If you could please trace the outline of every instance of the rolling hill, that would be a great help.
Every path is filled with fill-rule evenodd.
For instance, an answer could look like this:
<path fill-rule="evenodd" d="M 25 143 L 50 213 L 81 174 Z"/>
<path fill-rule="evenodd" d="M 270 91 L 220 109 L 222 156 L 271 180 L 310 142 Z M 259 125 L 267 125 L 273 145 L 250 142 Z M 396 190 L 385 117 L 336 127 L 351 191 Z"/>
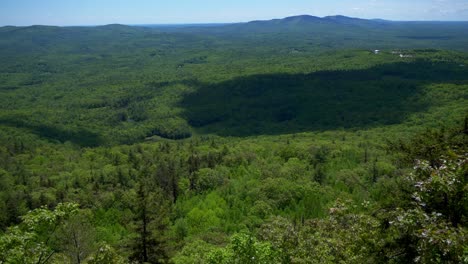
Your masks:
<path fill-rule="evenodd" d="M 1 124 L 26 128 L 45 137 L 63 142 L 68 140 L 85 145 L 93 145 L 137 142 L 154 135 L 169 138 L 186 138 L 204 125 L 214 128 L 203 131 L 234 135 L 256 134 L 321 130 L 334 127 L 358 127 L 367 123 L 382 124 L 393 123 L 397 120 L 389 115 L 368 115 L 361 111 L 379 113 L 378 106 L 388 112 L 398 105 L 385 106 L 385 101 L 374 100 L 372 87 L 382 95 L 391 95 L 400 82 L 408 82 L 408 72 L 425 64 L 429 65 L 444 53 L 430 49 L 446 47 L 466 49 L 468 37 L 467 23 L 426 23 L 379 21 L 336 16 L 320 18 L 306 15 L 281 19 L 205 27 L 159 27 L 153 28 L 118 25 L 91 27 L 52 27 L 48 26 L 6 27 L 0 30 L 1 81 L 0 86 L 2 111 L 0 118 Z M 362 73 L 362 80 L 354 85 L 363 87 L 370 98 L 359 96 L 340 71 L 366 70 L 384 63 L 381 70 Z M 416 64 L 402 64 L 398 55 L 375 56 L 366 50 L 385 49 L 394 50 L 410 49 L 409 53 L 415 56 L 406 63 L 421 60 Z M 458 64 L 466 63 L 464 53 L 447 55 L 452 59 L 439 67 L 462 71 Z M 328 70 L 329 80 L 306 77 Z M 355 104 L 365 104 L 367 99 L 374 103 L 354 113 L 346 108 L 357 109 Z M 253 103 L 242 96 L 261 89 Z M 313 110 L 324 102 L 314 101 L 316 97 L 329 102 L 319 110 Z M 387 75 L 384 67 L 398 68 L 393 74 Z M 411 85 L 418 88 L 423 79 L 413 79 Z M 341 110 L 327 107 L 336 104 L 348 105 Z M 258 113 L 255 117 L 243 118 L 249 112 Z M 350 94 L 344 97 L 333 95 L 345 91 Z M 220 106 L 216 97 L 228 100 Z M 388 79 L 386 86 L 381 88 L 381 79 Z M 437 76 L 439 70 L 435 70 L 430 76 Z M 376 76 L 373 80 L 366 80 L 369 75 Z M 215 119 L 218 123 L 215 130 L 212 123 Z M 324 87 L 340 87 L 335 91 Z M 366 116 L 366 120 L 358 120 L 360 116 Z M 209 99 L 209 104 L 199 105 Z M 263 120 L 259 126 L 255 120 Z M 292 93 L 284 98 L 283 93 Z M 429 27 L 431 31 L 420 30 Z"/>
<path fill-rule="evenodd" d="M 466 260 L 468 215 L 467 171 L 468 133 L 468 22 L 400 22 L 351 18 L 342 16 L 318 17 L 304 15 L 280 19 L 223 25 L 131 26 L 118 24 L 93 27 L 59 27 L 41 26 L 0 28 L 0 263 L 217 263 L 351 263 L 461 263 Z"/>

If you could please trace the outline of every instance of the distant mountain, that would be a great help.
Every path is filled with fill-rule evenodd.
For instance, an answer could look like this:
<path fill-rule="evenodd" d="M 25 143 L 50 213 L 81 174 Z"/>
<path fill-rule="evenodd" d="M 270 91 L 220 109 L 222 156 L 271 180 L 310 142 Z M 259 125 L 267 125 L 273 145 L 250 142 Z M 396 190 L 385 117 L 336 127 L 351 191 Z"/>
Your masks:
<path fill-rule="evenodd" d="M 11 26 L 3 27 L 4 30 L 0 31 L 1 32 L 8 32 L 18 34 L 46 34 L 52 32 L 56 32 L 60 30 L 62 28 L 55 26 L 34 25 L 30 26 L 24 27 L 19 27 Z"/>
<path fill-rule="evenodd" d="M 271 33 L 279 33 L 294 32 L 298 33 L 311 32 L 317 33 L 330 32 L 345 32 L 351 30 L 364 31 L 370 29 L 378 29 L 388 27 L 394 23 L 390 21 L 378 20 L 372 20 L 348 17 L 339 15 L 335 16 L 318 17 L 309 15 L 301 15 L 297 16 L 293 16 L 280 19 L 262 20 L 257 20 L 248 22 L 223 25 L 208 27 L 203 27 L 196 25 L 155 27 L 164 31 L 179 32 L 202 33 L 227 34 L 243 35 Z"/>
<path fill-rule="evenodd" d="M 304 22 L 308 23 L 313 22 L 318 23 L 322 21 L 323 20 L 319 17 L 308 15 L 298 15 L 300 16 L 295 16 L 287 17 L 283 19 L 280 19 L 284 22 L 300 22 L 304 23 Z"/>
<path fill-rule="evenodd" d="M 30 34 L 34 35 L 45 34 L 71 33 L 81 33 L 110 32 L 136 32 L 144 30 L 143 28 L 131 26 L 120 24 L 108 24 L 110 25 L 94 26 L 80 26 L 66 27 L 52 26 L 38 25 L 26 26 L 22 27 L 10 26 L 0 27 L 0 33 L 8 32 L 17 35 L 21 35 Z"/>
<path fill-rule="evenodd" d="M 44 53 L 51 49 L 67 51 L 72 53 L 78 51 L 87 52 L 91 49 L 98 49 L 107 50 L 115 46 L 115 43 L 122 43 L 137 37 L 139 38 L 151 29 L 140 27 L 134 27 L 125 25 L 113 24 L 111 25 L 88 27 L 70 27 L 42 26 L 38 25 L 23 27 L 4 27 L 0 28 L 0 57 L 4 54 L 27 53 Z M 157 32 L 157 30 L 152 30 L 152 32 Z"/>
<path fill-rule="evenodd" d="M 324 20 L 333 22 L 338 23 L 357 23 L 365 21 L 369 21 L 368 20 L 359 18 L 355 18 L 339 15 L 335 15 L 337 16 L 328 16 L 321 18 Z"/>
<path fill-rule="evenodd" d="M 349 25 L 364 26 L 370 26 L 374 25 L 375 26 L 377 25 L 388 24 L 392 22 L 383 20 L 375 19 L 370 20 L 366 19 L 348 17 L 340 15 L 335 15 L 337 16 L 327 16 L 322 19 L 332 23 Z"/>
<path fill-rule="evenodd" d="M 233 41 L 249 39 L 253 41 L 279 43 L 295 42 L 304 45 L 312 44 L 322 47 L 338 47 L 381 48 L 435 48 L 448 48 L 466 50 L 468 45 L 468 22 L 428 22 L 422 21 L 416 22 L 391 21 L 379 19 L 366 19 L 350 17 L 340 15 L 321 17 L 306 15 L 300 15 L 279 19 L 261 20 L 208 27 L 202 27 L 194 25 L 183 27 L 159 27 L 159 31 L 177 33 L 204 34 L 212 35 Z"/>
<path fill-rule="evenodd" d="M 133 26 L 126 25 L 122 24 L 107 24 L 109 25 L 96 26 L 96 28 L 104 30 L 108 30 L 123 31 L 135 31 L 135 27 Z"/>
<path fill-rule="evenodd" d="M 59 46 L 64 51 L 85 53 L 91 50 L 99 50 L 105 53 L 110 49 L 128 48 L 129 42 L 136 47 L 146 46 L 153 48 L 154 44 L 142 44 L 141 39 L 153 39 L 162 45 L 167 45 L 168 38 L 183 40 L 179 43 L 188 43 L 192 41 L 205 41 L 204 45 L 210 45 L 218 40 L 235 45 L 243 45 L 247 43 L 254 46 L 263 45 L 294 47 L 305 48 L 313 46 L 318 49 L 347 48 L 382 49 L 401 49 L 428 48 L 468 50 L 468 22 L 416 22 L 390 21 L 379 19 L 366 19 L 356 18 L 339 15 L 333 16 L 319 17 L 308 15 L 300 15 L 279 19 L 251 21 L 243 23 L 221 24 L 155 25 L 145 25 L 135 26 L 116 24 L 88 27 L 56 27 L 50 26 L 8 27 L 0 27 L 0 54 L 12 54 L 16 52 L 43 52 Z M 114 43 L 128 44 L 120 47 Z"/>
<path fill-rule="evenodd" d="M 258 25 L 271 26 L 275 25 L 280 26 L 300 26 L 323 25 L 346 25 L 359 26 L 380 25 L 384 23 L 390 23 L 390 21 L 378 20 L 370 20 L 358 18 L 354 18 L 340 15 L 332 16 L 327 16 L 322 18 L 314 16 L 306 15 L 295 16 L 287 17 L 282 19 L 278 19 L 259 21 L 253 21 L 240 24 L 247 25 Z"/>
<path fill-rule="evenodd" d="M 322 23 L 324 22 L 322 18 L 317 17 L 308 15 L 302 15 L 298 16 L 295 16 L 289 17 L 282 19 L 262 20 L 253 21 L 245 23 L 239 23 L 242 24 L 253 25 L 258 24 L 256 25 L 264 24 L 262 25 L 273 24 L 279 25 L 292 24 L 297 24 L 318 23 Z"/>

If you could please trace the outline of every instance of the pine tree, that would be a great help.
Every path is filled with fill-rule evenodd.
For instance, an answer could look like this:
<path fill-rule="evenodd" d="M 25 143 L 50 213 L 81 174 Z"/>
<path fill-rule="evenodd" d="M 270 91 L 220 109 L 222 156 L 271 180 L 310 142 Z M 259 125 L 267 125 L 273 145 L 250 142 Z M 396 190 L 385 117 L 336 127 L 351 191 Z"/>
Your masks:
<path fill-rule="evenodd" d="M 156 186 L 152 186 L 148 181 L 143 180 L 137 185 L 134 224 L 137 235 L 131 245 L 133 252 L 131 259 L 142 263 L 164 263 L 167 258 L 165 243 L 165 232 L 167 228 L 168 220 L 168 201 L 164 198 L 162 190 Z"/>

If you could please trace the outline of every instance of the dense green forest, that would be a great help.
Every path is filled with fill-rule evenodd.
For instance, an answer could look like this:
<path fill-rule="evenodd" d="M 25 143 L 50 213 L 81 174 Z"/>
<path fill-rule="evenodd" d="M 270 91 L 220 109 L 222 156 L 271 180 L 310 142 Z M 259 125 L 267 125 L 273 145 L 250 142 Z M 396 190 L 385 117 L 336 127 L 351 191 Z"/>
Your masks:
<path fill-rule="evenodd" d="M 278 20 L 207 26 L 145 26 L 53 27 L 0 27 L 0 263 L 173 263 L 178 264 L 233 263 L 468 263 L 468 22 L 398 22 L 356 19 L 339 16 L 322 18 L 299 16 Z"/>

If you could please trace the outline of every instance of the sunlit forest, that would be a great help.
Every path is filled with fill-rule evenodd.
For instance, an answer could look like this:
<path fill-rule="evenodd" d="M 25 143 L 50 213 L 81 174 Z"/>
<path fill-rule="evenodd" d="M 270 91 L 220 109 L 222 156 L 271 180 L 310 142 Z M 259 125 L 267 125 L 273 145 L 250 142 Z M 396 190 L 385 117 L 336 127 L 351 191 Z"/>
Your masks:
<path fill-rule="evenodd" d="M 113 25 L 90 27 L 14 26 L 0 27 L 0 264 L 93 263 L 255 264 L 290 263 L 468 263 L 468 22 L 397 22 L 357 19 L 342 16 L 326 17 L 298 16 L 268 21 L 204 26 L 135 26 Z"/>

